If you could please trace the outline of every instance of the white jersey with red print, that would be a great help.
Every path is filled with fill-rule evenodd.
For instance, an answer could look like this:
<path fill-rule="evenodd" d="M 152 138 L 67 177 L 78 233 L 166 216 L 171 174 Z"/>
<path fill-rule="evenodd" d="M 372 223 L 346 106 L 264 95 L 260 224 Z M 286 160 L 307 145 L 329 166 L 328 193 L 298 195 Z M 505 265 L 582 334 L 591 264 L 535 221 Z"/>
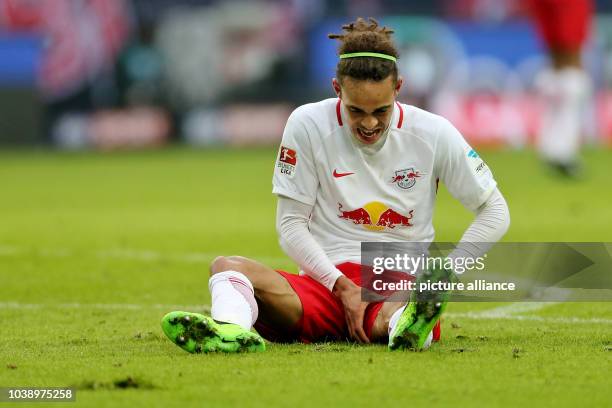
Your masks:
<path fill-rule="evenodd" d="M 454 197 L 471 210 L 478 209 L 495 189 L 496 183 L 488 167 L 448 120 L 413 106 L 396 103 L 384 145 L 375 153 L 367 152 L 351 134 L 344 107 L 340 100 L 335 98 L 301 106 L 291 114 L 284 131 L 273 178 L 273 192 L 313 206 L 309 227 L 312 234 L 335 265 L 345 261 L 360 262 L 362 241 L 394 241 L 431 242 L 434 238 L 432 219 L 438 181 L 442 181 Z"/>

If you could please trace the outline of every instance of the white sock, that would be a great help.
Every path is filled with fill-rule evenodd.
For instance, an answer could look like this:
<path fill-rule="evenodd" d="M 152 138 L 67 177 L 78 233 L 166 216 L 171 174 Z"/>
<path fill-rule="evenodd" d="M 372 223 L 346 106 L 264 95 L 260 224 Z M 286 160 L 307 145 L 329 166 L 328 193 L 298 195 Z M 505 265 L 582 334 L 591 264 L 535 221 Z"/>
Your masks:
<path fill-rule="evenodd" d="M 388 332 L 389 336 L 393 330 L 406 306 L 402 306 L 404 307 L 401 307 L 396 311 L 394 313 L 391 317 L 389 323 Z"/>
<path fill-rule="evenodd" d="M 249 331 L 257 319 L 258 313 L 258 309 L 254 294 L 254 290 L 252 285 L 248 278 L 242 273 L 234 271 L 225 271 L 213 275 L 209 280 L 209 288 L 212 299 L 211 317 L 215 320 L 239 325 Z"/>
<path fill-rule="evenodd" d="M 433 329 L 429 334 L 424 344 L 423 345 L 423 350 L 424 350 L 428 349 L 431 345 L 433 338 Z"/>
<path fill-rule="evenodd" d="M 590 78 L 583 70 L 576 68 L 565 68 L 557 71 L 549 70 L 540 75 L 537 82 L 539 90 L 544 98 L 545 103 L 541 126 L 538 136 L 537 146 L 540 153 L 545 159 L 564 164 L 570 164 L 574 162 L 579 152 L 582 127 L 582 118 L 591 88 Z"/>
<path fill-rule="evenodd" d="M 397 323 L 402 313 L 406 307 L 407 306 L 402 306 L 404 307 L 401 307 L 396 311 L 394 313 L 391 317 L 389 323 L 388 331 L 389 335 L 390 335 L 393 329 Z M 423 349 L 428 349 L 430 346 L 432 342 L 433 338 L 433 331 L 431 331 L 428 336 L 428 337 L 423 346 Z"/>

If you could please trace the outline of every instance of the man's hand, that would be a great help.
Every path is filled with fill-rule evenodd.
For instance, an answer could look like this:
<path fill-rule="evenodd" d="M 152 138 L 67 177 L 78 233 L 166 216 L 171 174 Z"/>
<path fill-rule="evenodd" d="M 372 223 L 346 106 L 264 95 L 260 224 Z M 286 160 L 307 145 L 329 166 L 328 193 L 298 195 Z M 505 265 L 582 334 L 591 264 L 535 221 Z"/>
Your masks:
<path fill-rule="evenodd" d="M 365 333 L 363 326 L 365 310 L 369 303 L 361 301 L 361 288 L 345 276 L 341 276 L 336 282 L 333 289 L 333 294 L 341 300 L 344 309 L 350 336 L 359 342 L 366 343 L 370 342 Z"/>

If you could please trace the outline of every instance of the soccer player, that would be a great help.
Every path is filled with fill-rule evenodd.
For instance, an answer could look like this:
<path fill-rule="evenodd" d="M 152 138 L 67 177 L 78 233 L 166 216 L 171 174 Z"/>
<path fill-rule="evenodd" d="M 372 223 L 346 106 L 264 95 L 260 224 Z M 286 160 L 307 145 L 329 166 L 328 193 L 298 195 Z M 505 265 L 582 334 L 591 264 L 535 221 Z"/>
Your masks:
<path fill-rule="evenodd" d="M 343 33 L 329 36 L 340 41 L 337 72 L 332 84 L 337 97 L 299 107 L 289 117 L 283 136 L 273 176 L 273 191 L 278 198 L 276 223 L 281 246 L 301 268 L 300 275 L 289 274 L 240 256 L 217 257 L 212 263 L 209 283 L 212 299 L 211 317 L 185 312 L 171 312 L 162 319 L 163 330 L 170 339 L 188 352 L 227 351 L 256 351 L 265 349 L 264 339 L 249 330 L 254 326 L 260 335 L 269 340 L 285 342 L 298 341 L 307 343 L 351 338 L 361 343 L 388 342 L 390 349 L 424 349 L 439 332 L 435 327 L 444 305 L 438 300 L 432 309 L 424 302 L 362 302 L 360 283 L 360 243 L 364 241 L 431 242 L 434 238 L 432 219 L 438 181 L 442 181 L 454 197 L 477 215 L 462 237 L 458 248 L 472 256 L 472 242 L 497 242 L 509 227 L 509 211 L 490 170 L 457 130 L 445 118 L 395 101 L 403 82 L 397 67 L 398 52 L 391 38 L 392 30 L 361 18 L 343 27 Z"/>
<path fill-rule="evenodd" d="M 591 91 L 591 80 L 583 68 L 581 58 L 582 49 L 588 35 L 593 9 L 592 0 L 527 0 L 530 10 L 551 59 L 551 67 L 543 72 L 537 79 L 536 84 L 545 102 L 544 112 L 537 142 L 538 150 L 542 159 L 562 174 L 568 176 L 576 176 L 578 171 L 578 154 L 580 147 L 581 119 L 587 99 Z"/>

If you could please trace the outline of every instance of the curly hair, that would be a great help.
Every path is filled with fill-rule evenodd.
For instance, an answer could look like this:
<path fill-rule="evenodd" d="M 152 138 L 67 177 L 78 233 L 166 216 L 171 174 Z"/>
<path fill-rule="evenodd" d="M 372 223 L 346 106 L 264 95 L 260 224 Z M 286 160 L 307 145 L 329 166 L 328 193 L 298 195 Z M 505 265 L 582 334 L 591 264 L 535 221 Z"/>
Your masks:
<path fill-rule="evenodd" d="M 391 37 L 394 31 L 386 27 L 381 27 L 375 19 L 371 18 L 367 21 L 359 17 L 356 21 L 342 26 L 344 33 L 340 34 L 328 34 L 329 39 L 339 39 L 338 54 L 361 52 L 376 52 L 399 57 L 398 51 Z M 397 64 L 392 61 L 374 57 L 344 58 L 338 62 L 336 73 L 337 78 L 341 81 L 344 75 L 359 80 L 365 80 L 380 81 L 386 79 L 389 75 L 393 75 L 394 83 L 398 77 Z"/>

